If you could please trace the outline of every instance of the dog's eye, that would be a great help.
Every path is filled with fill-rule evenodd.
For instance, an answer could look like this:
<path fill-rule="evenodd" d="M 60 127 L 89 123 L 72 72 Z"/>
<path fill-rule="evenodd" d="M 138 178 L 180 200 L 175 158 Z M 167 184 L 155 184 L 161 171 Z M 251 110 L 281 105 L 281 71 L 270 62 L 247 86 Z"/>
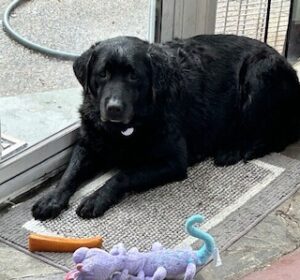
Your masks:
<path fill-rule="evenodd" d="M 105 71 L 101 71 L 99 74 L 100 78 L 104 79 L 108 79 L 110 76 L 110 74 L 108 70 L 104 70 Z"/>
<path fill-rule="evenodd" d="M 130 73 L 129 74 L 129 79 L 133 81 L 137 80 L 137 76 L 136 73 L 132 72 Z"/>

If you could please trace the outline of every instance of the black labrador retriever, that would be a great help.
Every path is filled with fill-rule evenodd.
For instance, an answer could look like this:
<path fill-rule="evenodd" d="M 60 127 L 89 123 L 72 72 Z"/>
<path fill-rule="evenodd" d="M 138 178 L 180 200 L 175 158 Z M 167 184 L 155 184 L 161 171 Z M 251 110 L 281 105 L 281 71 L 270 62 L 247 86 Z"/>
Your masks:
<path fill-rule="evenodd" d="M 152 44 L 133 37 L 119 37 L 99 42 L 78 57 L 74 63 L 74 72 L 83 88 L 83 103 L 80 110 L 81 116 L 81 134 L 68 167 L 55 190 L 39 200 L 32 208 L 32 214 L 37 219 L 43 220 L 56 217 L 63 209 L 67 208 L 70 197 L 84 181 L 99 172 L 118 166 L 120 171 L 93 194 L 83 199 L 77 210 L 77 214 L 83 218 L 92 218 L 100 216 L 113 205 L 122 199 L 126 193 L 144 191 L 162 184 L 187 178 L 187 167 L 212 156 L 215 164 L 223 166 L 260 157 L 268 153 L 281 151 L 289 144 L 297 140 L 300 132 L 300 86 L 296 73 L 283 57 L 270 47 L 256 40 L 230 35 L 201 35 L 189 39 L 172 41 L 162 44 Z"/>

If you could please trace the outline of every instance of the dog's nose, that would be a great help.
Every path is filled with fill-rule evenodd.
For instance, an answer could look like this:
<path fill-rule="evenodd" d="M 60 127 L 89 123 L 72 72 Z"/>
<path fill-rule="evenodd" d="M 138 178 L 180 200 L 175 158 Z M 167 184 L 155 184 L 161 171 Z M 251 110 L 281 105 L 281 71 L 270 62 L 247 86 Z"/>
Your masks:
<path fill-rule="evenodd" d="M 118 120 L 122 117 L 124 109 L 124 107 L 122 104 L 121 100 L 113 98 L 111 98 L 108 102 L 106 106 L 107 116 L 108 114 L 109 119 L 114 120 Z"/>

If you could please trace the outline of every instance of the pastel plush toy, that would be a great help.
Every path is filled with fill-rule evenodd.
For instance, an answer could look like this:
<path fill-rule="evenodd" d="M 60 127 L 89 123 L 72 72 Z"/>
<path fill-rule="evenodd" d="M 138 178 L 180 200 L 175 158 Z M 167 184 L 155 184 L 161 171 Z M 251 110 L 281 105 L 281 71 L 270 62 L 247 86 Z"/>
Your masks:
<path fill-rule="evenodd" d="M 195 251 L 191 249 L 165 249 L 158 243 L 154 243 L 150 252 L 139 252 L 137 248 L 132 248 L 128 252 L 122 244 L 115 245 L 109 253 L 105 251 L 97 248 L 93 249 L 89 249 L 84 247 L 79 249 L 74 252 L 73 259 L 77 267 L 67 274 L 65 280 L 106 280 L 110 279 L 115 280 L 162 280 L 168 278 L 182 278 L 186 280 L 193 279 L 198 268 L 207 263 L 214 255 L 217 251 L 213 237 L 194 226 L 195 223 L 201 223 L 205 219 L 200 215 L 194 215 L 187 220 L 185 226 L 188 233 L 192 236 L 201 239 L 204 243 L 199 250 Z"/>

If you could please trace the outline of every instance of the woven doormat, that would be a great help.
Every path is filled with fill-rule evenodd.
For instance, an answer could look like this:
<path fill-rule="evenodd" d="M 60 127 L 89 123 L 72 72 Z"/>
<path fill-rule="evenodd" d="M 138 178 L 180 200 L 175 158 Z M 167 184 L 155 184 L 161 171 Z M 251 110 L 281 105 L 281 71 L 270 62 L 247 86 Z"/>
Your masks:
<path fill-rule="evenodd" d="M 27 247 L 27 237 L 30 231 L 41 233 L 73 237 L 85 237 L 100 235 L 105 239 L 104 245 L 107 250 L 117 243 L 122 242 L 128 247 L 135 246 L 142 250 L 150 248 L 153 242 L 159 241 L 166 247 L 197 245 L 197 240 L 188 236 L 183 228 L 186 218 L 195 213 L 202 213 L 206 218 L 206 223 L 201 227 L 214 235 L 221 250 L 226 248 L 238 239 L 270 212 L 297 190 L 300 179 L 300 162 L 279 154 L 274 154 L 259 160 L 255 160 L 245 164 L 241 163 L 228 167 L 215 167 L 211 161 L 201 163 L 189 169 L 189 175 L 187 179 L 181 182 L 172 183 L 149 191 L 145 193 L 128 196 L 125 200 L 111 209 L 102 217 L 90 220 L 82 220 L 75 214 L 75 210 L 84 195 L 91 193 L 105 182 L 112 174 L 106 174 L 93 181 L 77 192 L 72 199 L 70 208 L 54 220 L 40 222 L 32 219 L 30 209 L 33 204 L 43 193 L 12 208 L 0 218 L 0 238 L 8 244 L 24 251 Z M 55 253 L 35 253 L 33 255 L 55 266 L 65 269 L 72 267 L 71 254 Z"/>

